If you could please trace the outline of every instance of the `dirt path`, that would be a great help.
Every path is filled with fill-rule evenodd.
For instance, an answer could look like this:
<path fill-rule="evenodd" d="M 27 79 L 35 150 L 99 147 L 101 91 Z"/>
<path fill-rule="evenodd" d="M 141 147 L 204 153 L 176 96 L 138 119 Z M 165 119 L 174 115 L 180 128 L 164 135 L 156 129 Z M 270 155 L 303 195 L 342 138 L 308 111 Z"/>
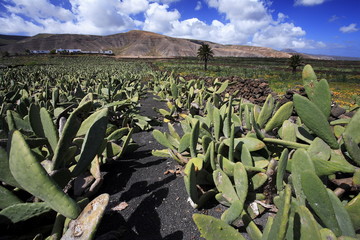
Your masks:
<path fill-rule="evenodd" d="M 121 159 L 110 164 L 104 165 L 103 171 L 108 172 L 104 178 L 104 183 L 100 192 L 111 194 L 110 203 L 110 207 L 115 206 L 125 201 L 128 205 L 124 210 L 118 211 L 109 210 L 105 215 L 97 234 L 99 236 L 110 231 L 117 231 L 121 233 L 123 240 L 182 240 L 199 239 L 200 235 L 192 219 L 193 214 L 199 210 L 194 210 L 187 201 L 188 196 L 185 190 L 182 176 L 177 176 L 171 173 L 165 175 L 164 171 L 177 169 L 175 160 L 156 157 L 151 155 L 151 150 L 164 148 L 153 139 L 151 132 L 141 132 L 133 135 L 133 139 L 141 146 L 138 150 L 128 156 L 127 159 Z M 152 95 L 141 101 L 142 106 L 140 114 L 152 117 L 156 117 L 156 113 L 152 109 L 153 106 L 159 107 L 166 104 L 153 100 Z M 107 234 L 104 239 L 115 239 L 116 234 L 113 232 L 113 235 Z M 163 126 L 156 126 L 155 128 L 161 131 L 167 131 L 166 125 Z"/>

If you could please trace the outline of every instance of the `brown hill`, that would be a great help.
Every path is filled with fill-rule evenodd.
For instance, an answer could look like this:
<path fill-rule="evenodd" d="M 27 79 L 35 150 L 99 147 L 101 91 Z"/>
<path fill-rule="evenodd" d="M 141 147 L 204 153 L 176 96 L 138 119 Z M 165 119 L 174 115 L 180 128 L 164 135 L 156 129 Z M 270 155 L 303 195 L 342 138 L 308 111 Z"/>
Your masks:
<path fill-rule="evenodd" d="M 2 46 L 18 42 L 19 41 L 27 38 L 29 37 L 24 36 L 8 35 L 1 35 L 0 33 L 0 46 Z"/>
<path fill-rule="evenodd" d="M 105 36 L 70 34 L 39 34 L 29 38 L 24 39 L 20 41 L 0 47 L 0 51 L 7 51 L 10 53 L 24 53 L 26 49 L 33 50 L 50 50 L 60 48 L 90 50 L 113 50 L 116 56 L 121 57 L 159 57 L 164 58 L 168 57 L 191 56 L 196 56 L 197 50 L 202 42 L 208 43 L 213 49 L 215 56 L 222 56 L 226 57 L 230 56 L 239 57 L 268 57 L 287 58 L 291 56 L 290 54 L 269 48 L 261 47 L 233 45 L 224 45 L 205 41 L 177 38 L 170 37 L 146 31 L 133 30 L 128 32 Z"/>

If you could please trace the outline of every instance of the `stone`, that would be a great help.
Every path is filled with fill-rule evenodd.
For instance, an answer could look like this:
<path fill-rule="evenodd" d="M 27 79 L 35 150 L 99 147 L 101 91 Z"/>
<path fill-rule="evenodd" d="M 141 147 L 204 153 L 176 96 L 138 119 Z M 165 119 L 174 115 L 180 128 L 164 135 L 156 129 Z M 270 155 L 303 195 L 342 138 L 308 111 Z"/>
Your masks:
<path fill-rule="evenodd" d="M 345 113 L 346 111 L 345 109 L 336 104 L 332 107 L 331 111 L 331 115 L 336 118 L 337 118 L 341 115 Z"/>

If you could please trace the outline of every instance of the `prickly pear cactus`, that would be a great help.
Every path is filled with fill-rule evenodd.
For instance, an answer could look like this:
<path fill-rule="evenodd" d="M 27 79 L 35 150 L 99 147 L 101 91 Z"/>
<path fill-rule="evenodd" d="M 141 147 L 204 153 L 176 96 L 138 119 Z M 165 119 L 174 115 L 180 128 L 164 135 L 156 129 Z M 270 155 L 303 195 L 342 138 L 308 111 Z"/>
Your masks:
<path fill-rule="evenodd" d="M 202 236 L 208 240 L 217 240 L 221 239 L 232 240 L 245 240 L 245 238 L 236 230 L 232 227 L 221 220 L 215 218 L 211 216 L 204 215 L 198 214 L 193 214 L 193 219 L 196 224 L 197 225 Z"/>
<path fill-rule="evenodd" d="M 68 229 L 62 237 L 61 240 L 88 240 L 93 239 L 98 226 L 102 218 L 109 201 L 109 194 L 102 194 L 97 197 L 86 206 L 78 217 L 77 219 L 71 221 Z"/>

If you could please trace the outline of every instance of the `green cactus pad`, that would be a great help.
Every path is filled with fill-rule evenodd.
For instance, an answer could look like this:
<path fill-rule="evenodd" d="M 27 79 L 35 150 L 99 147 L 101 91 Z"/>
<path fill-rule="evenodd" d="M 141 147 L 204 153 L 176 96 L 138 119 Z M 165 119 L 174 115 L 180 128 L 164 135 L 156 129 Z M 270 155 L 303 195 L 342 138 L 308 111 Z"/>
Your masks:
<path fill-rule="evenodd" d="M 277 110 L 273 116 L 266 125 L 265 127 L 265 131 L 268 132 L 274 129 L 275 128 L 280 127 L 283 123 L 286 120 L 291 116 L 293 109 L 293 102 L 288 102 L 283 105 Z"/>
<path fill-rule="evenodd" d="M 213 119 L 214 135 L 216 140 L 220 140 L 219 139 L 221 135 L 222 124 L 222 120 L 219 109 L 217 108 L 213 108 Z"/>
<path fill-rule="evenodd" d="M 8 123 L 9 129 L 10 130 L 15 130 L 15 129 L 19 130 L 23 130 L 31 133 L 32 129 L 29 122 L 30 121 L 25 120 L 16 112 L 11 110 L 7 110 L 7 116 L 6 118 Z"/>
<path fill-rule="evenodd" d="M 220 94 L 225 91 L 229 84 L 229 80 L 224 81 L 226 82 L 221 83 L 220 87 L 217 89 L 215 93 L 218 94 Z"/>
<path fill-rule="evenodd" d="M 315 168 L 311 159 L 306 150 L 299 148 L 294 154 L 291 160 L 292 164 L 291 166 L 292 170 L 292 174 L 291 174 L 293 186 L 294 189 L 298 200 L 299 200 L 300 204 L 304 205 L 305 203 L 305 196 L 302 189 L 301 180 L 301 176 L 302 172 L 307 171 L 311 171 L 315 172 Z"/>
<path fill-rule="evenodd" d="M 194 163 L 190 160 L 187 164 L 184 170 L 184 175 L 185 173 L 184 179 L 185 187 L 188 194 L 190 198 L 194 204 L 193 207 L 195 208 L 197 207 L 198 197 L 198 192 L 197 192 L 195 167 Z"/>
<path fill-rule="evenodd" d="M 172 124 L 170 123 L 168 123 L 168 127 L 170 135 L 175 139 L 179 141 L 180 141 L 180 137 L 176 131 L 176 130 Z"/>
<path fill-rule="evenodd" d="M 312 131 L 319 137 L 325 141 L 331 148 L 336 149 L 340 148 L 338 144 L 334 135 L 331 130 L 330 126 L 324 114 L 320 110 L 317 106 L 308 99 L 297 94 L 294 94 L 294 102 L 295 108 L 299 116 L 306 126 Z"/>
<path fill-rule="evenodd" d="M 137 146 L 139 145 L 130 143 L 132 139 L 133 138 L 131 138 L 134 131 L 134 128 L 131 128 L 126 136 L 123 140 L 123 141 L 122 145 L 121 150 L 118 154 L 117 157 L 120 157 L 124 155 L 129 149 L 130 152 L 131 147 L 135 147 L 131 149 L 136 149 L 139 147 Z M 170 153 L 173 151 L 169 150 Z"/>
<path fill-rule="evenodd" d="M 241 151 L 242 145 L 245 145 L 250 152 L 257 151 L 262 149 L 265 147 L 265 143 L 262 141 L 256 138 L 250 137 L 246 137 L 242 138 L 235 138 L 234 141 L 234 145 L 236 150 Z M 231 144 L 231 139 L 226 139 L 222 142 L 228 146 L 232 145 Z"/>
<path fill-rule="evenodd" d="M 297 126 L 293 123 L 288 120 L 285 120 L 282 125 L 281 132 L 281 138 L 286 141 L 295 142 L 296 142 L 296 130 Z M 280 135 L 280 130 L 279 133 Z"/>
<path fill-rule="evenodd" d="M 252 188 L 255 190 L 262 186 L 267 181 L 268 177 L 266 174 L 266 173 L 261 172 L 256 174 L 250 179 L 252 180 L 250 180 L 252 184 Z"/>
<path fill-rule="evenodd" d="M 198 228 L 201 233 L 202 237 L 203 237 L 207 240 L 245 240 L 245 238 L 236 230 L 232 227 L 221 220 L 214 218 L 215 217 L 199 214 L 194 214 L 193 219 Z"/>
<path fill-rule="evenodd" d="M 330 161 L 320 160 L 313 160 L 313 163 L 315 167 L 316 173 L 318 176 L 322 176 L 329 175 L 333 174 L 337 172 L 350 173 L 354 173 L 355 169 L 356 168 L 352 165 L 348 163 L 342 163 Z"/>
<path fill-rule="evenodd" d="M 314 90 L 314 94 L 312 95 L 308 95 L 309 99 L 318 107 L 327 118 L 330 116 L 331 106 L 331 94 L 330 89 L 328 83 L 325 79 L 323 79 L 316 83 Z"/>
<path fill-rule="evenodd" d="M 197 119 L 193 125 L 191 133 L 190 144 L 189 148 L 190 148 L 191 157 L 195 158 L 197 155 L 197 149 L 196 151 L 199 136 L 200 128 L 200 123 Z"/>
<path fill-rule="evenodd" d="M 276 175 L 276 187 L 278 192 L 282 190 L 283 188 L 283 182 L 284 176 L 286 169 L 289 153 L 288 149 L 285 148 L 282 152 L 279 160 Z"/>
<path fill-rule="evenodd" d="M 307 150 L 312 160 L 323 160 L 325 161 L 329 160 L 331 153 L 331 149 L 322 139 L 317 137 L 317 138 L 314 139 Z"/>
<path fill-rule="evenodd" d="M 89 240 L 94 239 L 97 228 L 100 223 L 103 216 L 106 208 L 109 202 L 109 194 L 102 194 L 97 197 L 88 204 L 83 210 L 76 220 L 72 220 L 69 225 L 68 229 L 62 237 L 62 239 L 73 240 L 80 239 Z"/>
<path fill-rule="evenodd" d="M 245 201 L 247 197 L 248 191 L 248 178 L 246 170 L 244 166 L 241 162 L 236 162 L 234 168 L 234 180 L 236 192 L 242 204 L 244 204 Z"/>
<path fill-rule="evenodd" d="M 44 135 L 48 140 L 52 150 L 55 151 L 58 141 L 58 136 L 57 131 L 49 113 L 45 108 L 41 108 L 40 111 L 40 115 L 41 123 L 44 133 Z"/>
<path fill-rule="evenodd" d="M 178 152 L 181 153 L 188 149 L 190 145 L 190 143 L 191 133 L 186 133 L 181 137 L 179 145 Z"/>
<path fill-rule="evenodd" d="M 315 73 L 311 65 L 307 64 L 304 68 L 302 74 L 302 78 L 304 87 L 306 92 L 308 96 L 310 95 L 314 95 L 315 89 L 314 89 L 317 82 L 317 78 Z"/>
<path fill-rule="evenodd" d="M 173 150 L 174 150 L 174 148 L 163 133 L 156 129 L 155 129 L 152 134 L 155 140 L 165 147 L 169 148 Z"/>
<path fill-rule="evenodd" d="M 12 136 L 11 147 L 10 151 L 9 164 L 11 172 L 15 179 L 25 190 L 46 202 L 51 208 L 69 218 L 74 219 L 80 214 L 80 210 L 76 202 L 63 192 L 50 176 L 48 175 L 46 171 L 33 155 L 26 143 L 25 140 L 19 131 L 15 131 Z"/>
<path fill-rule="evenodd" d="M 301 173 L 301 185 L 304 193 L 309 204 L 318 217 L 320 218 L 324 225 L 330 229 L 334 232 L 336 236 L 341 236 L 341 230 L 339 226 L 333 206 L 332 201 L 331 201 L 327 191 L 322 182 L 317 175 L 313 172 L 308 170 Z"/>
<path fill-rule="evenodd" d="M 223 196 L 228 202 L 232 203 L 236 200 L 239 200 L 239 198 L 236 192 L 230 179 L 229 178 L 222 170 L 218 169 L 213 172 L 213 178 L 216 186 L 219 191 L 220 192 L 221 192 Z"/>
<path fill-rule="evenodd" d="M 320 228 L 313 215 L 310 211 L 309 209 L 304 206 L 298 206 L 296 210 L 300 217 L 300 226 L 299 224 L 301 240 L 302 239 L 323 240 L 321 237 L 320 232 Z"/>
<path fill-rule="evenodd" d="M 320 234 L 323 240 L 336 240 L 338 239 L 335 235 L 330 229 L 326 228 L 322 228 L 321 230 L 320 228 Z"/>
<path fill-rule="evenodd" d="M 96 111 L 89 116 L 82 122 L 78 131 L 76 134 L 76 136 L 82 136 L 86 134 L 91 126 L 101 113 L 101 111 Z"/>
<path fill-rule="evenodd" d="M 289 141 L 273 138 L 264 138 L 263 141 L 267 143 L 271 143 L 276 145 L 280 145 L 285 147 L 295 149 L 302 148 L 306 149 L 310 146 L 309 145 L 295 142 Z"/>
<path fill-rule="evenodd" d="M 349 202 L 345 207 L 345 208 L 349 215 L 353 224 L 355 230 L 359 230 L 360 228 L 360 194 L 359 194 Z"/>
<path fill-rule="evenodd" d="M 44 129 L 41 122 L 40 112 L 40 108 L 39 106 L 35 104 L 31 104 L 29 110 L 29 114 L 28 114 L 31 127 L 36 136 L 44 138 L 45 136 Z"/>
<path fill-rule="evenodd" d="M 0 146 L 0 181 L 2 181 L 12 186 L 16 187 L 21 188 L 20 183 L 19 185 L 13 176 L 10 171 L 9 164 L 9 160 L 7 152 L 2 148 Z"/>
<path fill-rule="evenodd" d="M 108 136 L 106 138 L 107 141 L 117 141 L 119 140 L 128 134 L 130 130 L 128 127 L 123 127 L 125 128 L 121 128 L 114 131 Z"/>
<path fill-rule="evenodd" d="M 279 207 L 279 211 L 277 213 L 275 217 L 270 231 L 268 237 L 269 240 L 280 240 L 285 238 L 286 234 L 287 226 L 289 218 L 290 209 L 291 203 L 291 189 L 290 185 L 286 185 L 285 188 L 284 192 L 282 192 L 280 201 L 281 203 Z"/>
<path fill-rule="evenodd" d="M 221 216 L 221 220 L 228 224 L 230 224 L 238 218 L 243 210 L 244 205 L 242 201 L 240 200 L 236 200 L 231 204 L 230 208 L 227 209 Z"/>
<path fill-rule="evenodd" d="M 267 97 L 265 102 L 258 117 L 257 122 L 260 128 L 263 128 L 268 120 L 269 120 L 271 116 L 275 106 L 275 101 L 271 94 L 270 93 Z"/>
<path fill-rule="evenodd" d="M 331 189 L 326 189 L 331 202 L 335 213 L 336 219 L 338 223 L 341 230 L 341 234 L 342 236 L 346 236 L 355 237 L 355 231 L 349 215 L 344 206 L 340 200 Z"/>
<path fill-rule="evenodd" d="M 4 187 L 0 185 L 0 209 L 3 209 L 15 204 L 22 203 L 22 201 L 11 191 Z"/>
<path fill-rule="evenodd" d="M 344 132 L 343 135 L 345 146 L 353 160 L 359 165 L 360 165 L 360 146 L 359 148 L 360 140 L 360 135 L 359 131 L 360 121 L 360 110 L 358 110 L 349 123 L 346 127 Z"/>
<path fill-rule="evenodd" d="M 72 142 L 78 131 L 80 127 L 83 120 L 84 119 L 82 119 L 84 115 L 88 114 L 91 108 L 93 103 L 89 101 L 89 102 L 82 104 L 71 113 L 64 126 L 64 128 L 59 140 L 58 144 L 54 152 L 54 155 L 52 160 L 53 162 L 53 170 L 56 170 L 61 168 L 64 167 L 63 157 L 66 152 L 66 151 L 72 144 Z"/>
<path fill-rule="evenodd" d="M 85 136 L 84 142 L 82 146 L 79 159 L 72 173 L 73 176 L 77 176 L 87 169 L 93 159 L 98 152 L 101 145 L 105 136 L 106 127 L 107 125 L 107 121 L 108 109 L 106 108 L 100 111 L 100 113 L 94 121 Z"/>
<path fill-rule="evenodd" d="M 47 212 L 51 211 L 51 209 L 46 203 L 42 202 L 38 203 L 20 203 L 12 205 L 0 211 L 0 223 L 15 223 L 27 220 L 31 218 L 35 217 Z"/>

